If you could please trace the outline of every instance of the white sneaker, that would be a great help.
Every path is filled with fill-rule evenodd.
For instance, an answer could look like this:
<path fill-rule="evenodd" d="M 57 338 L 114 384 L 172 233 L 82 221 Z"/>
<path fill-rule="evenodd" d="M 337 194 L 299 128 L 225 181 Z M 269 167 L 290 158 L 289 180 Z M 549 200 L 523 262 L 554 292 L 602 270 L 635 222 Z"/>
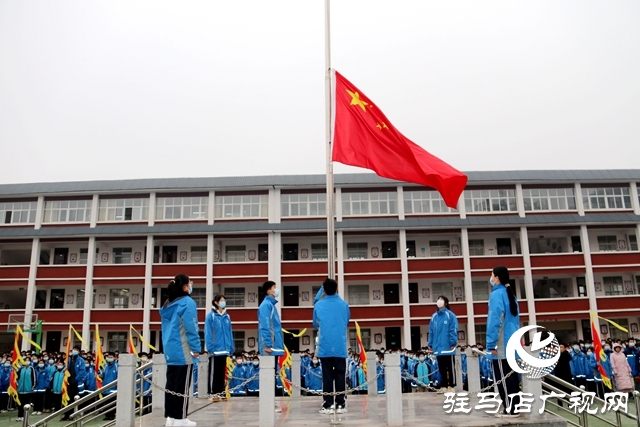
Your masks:
<path fill-rule="evenodd" d="M 447 392 L 455 393 L 455 389 L 452 387 L 448 387 Z"/>
<path fill-rule="evenodd" d="M 333 407 L 328 408 L 322 407 L 321 408 L 319 411 L 320 414 L 333 414 L 334 412 L 334 411 Z"/>
<path fill-rule="evenodd" d="M 166 418 L 165 427 L 169 427 L 174 426 L 174 421 L 176 420 L 170 417 L 168 417 Z"/>
<path fill-rule="evenodd" d="M 174 419 L 172 426 L 176 426 L 193 427 L 197 426 L 197 423 L 193 421 L 191 421 L 186 418 L 184 419 Z"/>
<path fill-rule="evenodd" d="M 336 408 L 336 413 L 339 414 L 343 414 L 347 412 L 346 408 L 344 406 L 340 405 L 339 404 Z"/>
<path fill-rule="evenodd" d="M 18 422 L 23 421 L 23 418 L 21 417 L 17 417 L 19 418 L 16 418 L 17 423 Z"/>
<path fill-rule="evenodd" d="M 444 387 L 441 387 L 441 388 L 437 390 L 437 394 L 444 394 L 446 390 Z"/>

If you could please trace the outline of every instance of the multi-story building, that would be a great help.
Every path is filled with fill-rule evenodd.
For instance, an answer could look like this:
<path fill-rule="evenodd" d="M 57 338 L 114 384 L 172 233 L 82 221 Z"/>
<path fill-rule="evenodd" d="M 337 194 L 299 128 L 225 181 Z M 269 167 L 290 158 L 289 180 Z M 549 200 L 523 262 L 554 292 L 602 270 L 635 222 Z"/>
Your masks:
<path fill-rule="evenodd" d="M 165 299 L 167 282 L 181 271 L 192 277 L 201 323 L 216 293 L 225 294 L 238 348 L 257 349 L 257 308 L 262 298 L 261 283 L 273 279 L 282 289 L 279 307 L 285 328 L 293 332 L 309 328 L 300 339 L 287 336 L 289 348 L 311 348 L 315 336 L 311 326 L 313 298 L 327 272 L 325 176 L 319 175 L 184 179 L 158 179 L 0 185 L 0 325 L 7 325 L 9 314 L 37 315 L 43 322 L 43 348 L 62 349 L 70 323 L 92 342 L 95 323 L 99 325 L 105 348 L 125 350 L 130 323 L 156 345 L 161 343 L 159 309 Z M 340 295 L 350 303 L 352 318 L 360 323 L 365 347 L 421 347 L 427 344 L 429 320 L 439 295 L 447 295 L 460 322 L 459 340 L 463 343 L 484 342 L 490 270 L 497 265 L 508 266 L 516 283 L 523 324 L 545 325 L 565 342 L 590 336 L 589 315 L 590 309 L 637 332 L 640 321 L 640 253 L 637 248 L 640 231 L 640 204 L 637 186 L 640 170 L 567 171 L 473 172 L 456 210 L 446 207 L 437 192 L 410 184 L 383 179 L 371 174 L 335 175 L 336 267 Z M 617 337 L 620 331 L 602 325 L 603 337 Z M 2 350 L 11 346 L 12 334 L 0 335 Z"/>

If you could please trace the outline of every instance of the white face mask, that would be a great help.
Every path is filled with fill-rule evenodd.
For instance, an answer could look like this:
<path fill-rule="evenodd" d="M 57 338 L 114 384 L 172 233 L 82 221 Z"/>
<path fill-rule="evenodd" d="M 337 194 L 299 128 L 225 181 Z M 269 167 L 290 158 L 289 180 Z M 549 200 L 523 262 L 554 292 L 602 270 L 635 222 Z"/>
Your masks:
<path fill-rule="evenodd" d="M 493 286 L 494 286 L 493 278 L 494 277 L 490 276 L 489 281 L 490 285 Z"/>
<path fill-rule="evenodd" d="M 438 309 L 439 308 L 441 308 L 445 306 L 445 302 L 441 299 L 438 299 L 436 304 L 437 304 Z"/>

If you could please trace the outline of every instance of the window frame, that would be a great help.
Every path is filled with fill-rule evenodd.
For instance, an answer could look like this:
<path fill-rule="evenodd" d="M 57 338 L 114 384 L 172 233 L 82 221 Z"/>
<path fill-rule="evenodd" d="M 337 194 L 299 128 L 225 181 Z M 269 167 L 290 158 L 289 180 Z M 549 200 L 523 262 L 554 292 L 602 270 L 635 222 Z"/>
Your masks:
<path fill-rule="evenodd" d="M 204 220 L 208 219 L 208 214 L 209 196 L 196 196 L 192 197 L 182 196 L 173 196 L 171 197 L 160 197 L 156 198 L 156 221 L 163 221 L 190 220 Z M 166 217 L 167 212 L 171 212 L 171 218 Z M 195 211 L 198 215 L 194 216 Z M 174 216 L 177 212 L 178 216 Z"/>
<path fill-rule="evenodd" d="M 223 291 L 223 295 L 225 296 L 226 306 L 229 307 L 237 307 L 241 308 L 246 306 L 245 298 L 246 294 L 246 287 L 225 287 Z"/>
<path fill-rule="evenodd" d="M 85 200 L 57 200 L 45 201 L 43 216 L 43 223 L 88 223 L 91 219 L 91 213 L 93 201 L 90 199 Z M 61 220 L 60 217 L 64 211 L 65 220 Z M 72 215 L 76 219 L 71 220 Z M 52 220 L 55 215 L 56 220 Z M 81 204 L 84 206 L 79 206 Z"/>
<path fill-rule="evenodd" d="M 508 189 L 469 189 L 464 191 L 464 197 L 466 213 L 471 214 L 496 213 L 517 213 L 518 209 L 515 189 L 506 188 Z M 498 209 L 493 209 L 497 202 Z"/>
<path fill-rule="evenodd" d="M 370 305 L 370 286 L 367 284 L 354 284 L 352 285 L 347 285 L 347 296 L 348 302 L 350 306 L 365 305 Z M 366 303 L 364 303 L 365 299 L 365 290 L 366 292 Z"/>
<path fill-rule="evenodd" d="M 447 206 L 439 192 L 428 190 L 403 190 L 403 200 L 405 215 L 416 215 L 431 214 L 435 215 L 442 214 L 454 214 L 458 213 L 458 210 Z"/>
<path fill-rule="evenodd" d="M 350 260 L 364 259 L 368 259 L 368 242 L 347 242 L 347 259 Z M 364 250 L 364 256 L 359 256 L 362 254 L 361 250 Z M 356 251 L 356 253 L 352 252 L 350 254 L 350 250 L 352 251 Z M 358 244 L 358 247 L 353 246 Z"/>
<path fill-rule="evenodd" d="M 326 193 L 302 193 L 298 194 L 281 194 L 281 218 L 307 217 L 319 217 L 326 216 Z M 311 212 L 315 210 L 315 214 Z"/>
<path fill-rule="evenodd" d="M 214 218 L 222 220 L 227 219 L 256 218 L 268 218 L 269 211 L 268 208 L 269 201 L 268 194 L 256 194 L 246 195 L 216 195 L 214 201 Z"/>
<path fill-rule="evenodd" d="M 530 188 L 526 189 L 523 189 L 523 203 L 525 212 L 565 211 L 577 211 L 577 206 L 574 188 Z M 563 208 L 559 207 L 562 201 L 566 207 Z M 558 194 L 561 190 L 564 194 Z M 558 207 L 554 207 L 554 203 Z M 570 206 L 572 202 L 573 207 Z"/>
<path fill-rule="evenodd" d="M 582 194 L 584 210 L 586 211 L 599 210 L 628 210 L 632 209 L 631 196 L 629 187 L 598 187 L 594 188 L 582 188 Z M 616 206 L 620 201 L 623 207 Z M 592 206 L 592 202 L 595 202 L 596 207 Z M 620 194 L 616 194 L 618 189 Z M 614 206 L 610 206 L 611 202 Z"/>
<path fill-rule="evenodd" d="M 135 222 L 148 221 L 149 215 L 149 197 L 145 198 L 132 198 L 110 199 L 100 199 L 98 205 L 98 222 Z"/>
<path fill-rule="evenodd" d="M 397 191 L 389 191 L 385 192 L 342 192 L 342 217 L 353 216 L 390 216 L 397 215 L 398 211 L 398 204 Z M 387 212 L 381 212 L 384 205 Z M 386 198 L 382 199 L 383 194 Z"/>

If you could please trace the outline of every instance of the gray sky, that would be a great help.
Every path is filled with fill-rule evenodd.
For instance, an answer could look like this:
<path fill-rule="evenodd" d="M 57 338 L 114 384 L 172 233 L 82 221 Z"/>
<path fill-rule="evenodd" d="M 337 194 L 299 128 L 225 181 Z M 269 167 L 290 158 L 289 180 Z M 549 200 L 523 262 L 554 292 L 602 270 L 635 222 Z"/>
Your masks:
<path fill-rule="evenodd" d="M 0 1 L 0 183 L 99 179 L 325 173 L 324 98 L 324 17 L 322 0 L 168 2 L 118 1 Z M 639 168 L 640 151 L 640 1 L 480 1 L 336 0 L 332 2 L 332 65 L 377 104 L 395 126 L 410 139 L 461 170 L 530 169 Z M 335 172 L 365 172 L 356 168 L 336 165 Z"/>

